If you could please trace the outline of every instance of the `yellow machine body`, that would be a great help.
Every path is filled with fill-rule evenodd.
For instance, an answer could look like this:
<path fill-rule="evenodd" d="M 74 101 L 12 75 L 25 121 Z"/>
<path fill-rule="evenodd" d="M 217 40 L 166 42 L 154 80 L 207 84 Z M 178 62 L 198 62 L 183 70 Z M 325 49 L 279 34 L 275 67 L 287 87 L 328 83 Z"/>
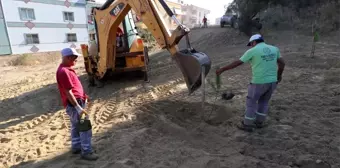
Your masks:
<path fill-rule="evenodd" d="M 86 70 L 88 74 L 96 79 L 102 79 L 108 71 L 116 72 L 127 71 L 142 71 L 147 73 L 148 59 L 149 61 L 147 47 L 145 47 L 141 38 L 137 34 L 131 12 L 133 10 L 141 20 L 154 37 L 161 48 L 168 50 L 173 58 L 177 63 L 183 75 L 190 93 L 196 90 L 201 84 L 201 68 L 204 67 L 204 75 L 207 75 L 211 67 L 211 63 L 208 57 L 203 53 L 192 49 L 188 40 L 188 49 L 179 51 L 177 44 L 185 36 L 188 38 L 189 29 L 177 21 L 172 12 L 163 0 L 107 0 L 101 7 L 97 7 L 92 9 L 96 33 L 96 41 L 89 45 L 81 44 L 84 57 Z M 123 29 L 124 35 L 124 40 L 125 48 L 121 48 L 117 47 L 116 36 L 118 26 Z M 170 19 L 174 19 L 178 24 L 177 28 L 173 31 L 169 30 L 168 24 Z"/>

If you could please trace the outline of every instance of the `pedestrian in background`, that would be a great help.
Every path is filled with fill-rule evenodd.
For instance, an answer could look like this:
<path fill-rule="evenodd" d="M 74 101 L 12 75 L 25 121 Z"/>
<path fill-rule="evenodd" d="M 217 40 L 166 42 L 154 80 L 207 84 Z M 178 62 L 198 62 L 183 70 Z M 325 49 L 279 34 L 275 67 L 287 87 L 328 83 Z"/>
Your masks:
<path fill-rule="evenodd" d="M 203 27 L 207 28 L 208 27 L 207 24 L 207 19 L 204 15 L 203 22 Z"/>

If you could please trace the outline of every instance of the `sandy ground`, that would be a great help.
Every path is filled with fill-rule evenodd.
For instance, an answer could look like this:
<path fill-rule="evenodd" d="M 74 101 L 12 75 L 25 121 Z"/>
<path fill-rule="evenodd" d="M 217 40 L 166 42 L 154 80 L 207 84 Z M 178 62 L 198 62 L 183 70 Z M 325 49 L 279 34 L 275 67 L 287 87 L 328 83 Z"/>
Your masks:
<path fill-rule="evenodd" d="M 55 72 L 58 62 L 36 67 L 1 67 L 0 82 L 0 167 L 44 167 L 59 168 L 63 167 L 128 168 L 175 168 L 300 168 L 340 168 L 340 46 L 338 38 L 321 39 L 317 46 L 315 57 L 310 59 L 311 38 L 287 32 L 266 34 L 267 41 L 278 46 L 287 63 L 282 82 L 272 98 L 267 127 L 248 134 L 235 128 L 244 115 L 245 107 L 246 89 L 250 79 L 250 65 L 244 65 L 222 75 L 223 91 L 233 91 L 236 95 L 233 100 L 227 101 L 220 99 L 220 93 L 216 94 L 210 85 L 206 85 L 206 99 L 205 110 L 201 109 L 201 92 L 188 96 L 182 76 L 167 52 L 160 52 L 152 55 L 150 59 L 150 83 L 146 84 L 142 80 L 129 78 L 109 80 L 104 88 L 87 88 L 87 80 L 83 67 L 83 63 L 80 59 L 76 69 L 91 99 L 88 109 L 93 125 L 93 145 L 100 158 L 97 162 L 82 161 L 78 155 L 70 155 L 69 121 L 61 105 L 58 91 L 55 82 Z M 214 80 L 214 67 L 224 65 L 240 57 L 246 49 L 245 44 L 248 39 L 229 28 L 194 29 L 190 37 L 195 48 L 209 55 L 213 63 L 213 68 L 208 76 L 208 80 Z"/>

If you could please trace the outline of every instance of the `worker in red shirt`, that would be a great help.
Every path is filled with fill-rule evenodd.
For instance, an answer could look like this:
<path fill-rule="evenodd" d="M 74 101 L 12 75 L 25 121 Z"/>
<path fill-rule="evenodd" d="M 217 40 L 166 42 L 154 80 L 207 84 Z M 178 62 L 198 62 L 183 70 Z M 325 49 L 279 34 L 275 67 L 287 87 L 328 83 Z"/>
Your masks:
<path fill-rule="evenodd" d="M 204 15 L 203 22 L 204 25 L 202 26 L 207 28 L 207 19 Z"/>
<path fill-rule="evenodd" d="M 122 38 L 123 34 L 124 34 L 122 29 L 118 26 L 116 34 L 116 39 L 117 47 L 121 47 L 123 44 Z"/>
<path fill-rule="evenodd" d="M 56 78 L 63 105 L 66 109 L 66 113 L 70 116 L 71 126 L 71 139 L 72 141 L 71 146 L 73 154 L 77 154 L 81 153 L 81 158 L 88 160 L 97 160 L 98 156 L 93 153 L 91 145 L 92 131 L 90 126 L 87 131 L 81 130 L 83 131 L 78 130 L 78 126 L 81 116 L 85 115 L 88 121 L 88 116 L 84 109 L 86 106 L 88 97 L 85 93 L 83 89 L 82 85 L 74 69 L 71 68 L 74 66 L 78 57 L 82 55 L 72 48 L 66 48 L 61 51 L 62 58 L 62 62 L 59 66 L 56 73 Z"/>

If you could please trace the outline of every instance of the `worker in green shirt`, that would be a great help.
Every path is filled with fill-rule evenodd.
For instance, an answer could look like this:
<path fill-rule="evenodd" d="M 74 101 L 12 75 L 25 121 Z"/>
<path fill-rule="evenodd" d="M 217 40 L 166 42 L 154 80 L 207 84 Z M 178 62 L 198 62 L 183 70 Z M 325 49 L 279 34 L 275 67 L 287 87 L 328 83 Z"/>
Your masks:
<path fill-rule="evenodd" d="M 282 75 L 285 65 L 283 58 L 281 57 L 279 49 L 276 47 L 265 43 L 263 37 L 259 34 L 255 34 L 250 38 L 247 46 L 251 46 L 251 48 L 245 52 L 241 58 L 226 66 L 216 70 L 216 74 L 219 75 L 223 72 L 237 67 L 243 64 L 248 62 L 251 64 L 252 72 L 252 77 L 251 82 L 248 87 L 248 93 L 246 101 L 246 113 L 244 119 L 238 127 L 243 130 L 251 132 L 255 130 L 255 128 L 262 128 L 267 115 L 269 101 L 277 85 L 282 79 Z"/>

